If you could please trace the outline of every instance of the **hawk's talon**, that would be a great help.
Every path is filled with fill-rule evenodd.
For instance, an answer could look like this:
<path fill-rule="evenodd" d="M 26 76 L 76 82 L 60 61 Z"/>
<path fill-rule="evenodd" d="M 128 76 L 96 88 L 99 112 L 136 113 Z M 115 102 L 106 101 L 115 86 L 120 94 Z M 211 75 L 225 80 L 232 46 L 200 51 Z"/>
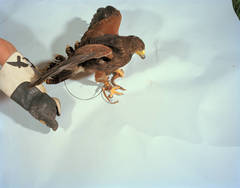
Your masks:
<path fill-rule="evenodd" d="M 102 90 L 105 97 L 108 101 L 109 103 L 114 104 L 118 103 L 118 101 L 115 101 L 113 102 L 109 99 L 113 98 L 114 95 L 122 95 L 124 94 L 115 90 L 122 88 L 119 86 L 115 86 L 113 87 L 109 82 L 105 82 L 103 87 Z M 107 90 L 110 94 L 108 96 L 106 93 Z"/>
<path fill-rule="evenodd" d="M 122 95 L 124 94 L 115 90 L 120 89 L 120 87 L 119 86 L 111 88 L 109 92 L 110 92 L 109 96 L 107 97 L 112 98 L 114 94 L 118 95 Z"/>
<path fill-rule="evenodd" d="M 125 91 L 126 89 L 116 84 L 114 83 L 116 82 L 112 82 L 112 85 L 116 87 L 118 87 L 118 89 Z"/>
<path fill-rule="evenodd" d="M 102 90 L 105 97 L 110 104 L 115 104 L 119 102 L 117 101 L 112 102 L 109 97 L 110 96 L 107 96 L 106 92 L 106 88 L 104 87 L 103 86 Z"/>
<path fill-rule="evenodd" d="M 126 91 L 126 89 L 120 86 L 119 85 L 120 88 L 118 89 L 125 91 Z"/>

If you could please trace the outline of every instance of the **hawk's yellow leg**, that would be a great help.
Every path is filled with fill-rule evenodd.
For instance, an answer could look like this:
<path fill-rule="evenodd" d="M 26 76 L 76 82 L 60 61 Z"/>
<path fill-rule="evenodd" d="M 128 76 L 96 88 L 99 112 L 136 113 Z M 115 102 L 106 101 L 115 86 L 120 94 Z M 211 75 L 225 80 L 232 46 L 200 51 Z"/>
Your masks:
<path fill-rule="evenodd" d="M 112 85 L 116 87 L 120 87 L 116 89 L 126 90 L 126 89 L 116 84 L 115 81 L 117 78 L 122 77 L 120 78 L 124 77 L 124 73 L 123 69 L 119 69 L 115 71 L 114 70 L 113 75 L 111 81 Z"/>

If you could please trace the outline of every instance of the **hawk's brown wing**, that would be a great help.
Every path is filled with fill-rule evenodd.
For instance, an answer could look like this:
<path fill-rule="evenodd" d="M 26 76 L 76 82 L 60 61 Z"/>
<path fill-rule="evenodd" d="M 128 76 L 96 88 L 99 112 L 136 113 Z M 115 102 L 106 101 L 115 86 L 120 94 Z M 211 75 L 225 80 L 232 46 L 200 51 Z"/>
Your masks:
<path fill-rule="evenodd" d="M 112 51 L 109 47 L 99 44 L 88 44 L 90 45 L 86 45 L 76 50 L 75 55 L 68 59 L 62 62 L 58 65 L 48 70 L 48 71 L 41 75 L 35 80 L 31 83 L 31 87 L 38 85 L 45 81 L 48 78 L 56 75 L 62 72 L 62 71 L 71 70 L 69 71 L 74 70 L 76 69 L 78 65 L 91 59 L 96 59 L 104 57 L 106 57 L 110 59 L 112 58 Z"/>
<path fill-rule="evenodd" d="M 102 36 L 106 34 L 109 34 L 118 35 L 118 33 L 122 17 L 120 11 L 115 8 L 111 6 L 107 6 L 106 8 L 99 8 L 93 17 L 91 21 L 90 25 L 88 29 L 85 33 L 81 40 L 81 42 L 82 44 L 86 42 L 88 39 Z"/>

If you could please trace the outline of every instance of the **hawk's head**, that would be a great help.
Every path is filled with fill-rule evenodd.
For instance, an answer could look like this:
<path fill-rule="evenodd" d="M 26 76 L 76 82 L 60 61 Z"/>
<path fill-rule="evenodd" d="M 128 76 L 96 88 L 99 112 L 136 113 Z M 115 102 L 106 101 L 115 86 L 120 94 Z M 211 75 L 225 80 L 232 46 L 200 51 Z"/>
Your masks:
<path fill-rule="evenodd" d="M 145 58 L 145 45 L 144 43 L 139 37 L 135 36 L 128 36 L 129 44 L 130 50 L 131 48 L 132 53 L 136 53 L 137 54 L 143 59 Z"/>

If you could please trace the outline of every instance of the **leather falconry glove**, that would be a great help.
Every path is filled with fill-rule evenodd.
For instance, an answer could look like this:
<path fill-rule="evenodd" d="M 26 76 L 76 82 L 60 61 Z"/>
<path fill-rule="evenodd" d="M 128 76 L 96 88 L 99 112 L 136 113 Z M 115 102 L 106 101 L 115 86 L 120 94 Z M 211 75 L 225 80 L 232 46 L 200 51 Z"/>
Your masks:
<path fill-rule="evenodd" d="M 53 98 L 48 95 L 43 85 L 38 85 L 34 87 L 29 86 L 31 81 L 36 74 L 36 70 L 34 66 L 28 59 L 23 56 L 18 52 L 14 52 L 7 60 L 2 67 L 0 71 L 0 89 L 9 97 L 24 108 L 26 110 L 34 117 L 51 128 L 55 131 L 58 127 L 58 123 L 55 119 L 56 115 L 60 116 L 60 103 L 57 98 Z"/>

